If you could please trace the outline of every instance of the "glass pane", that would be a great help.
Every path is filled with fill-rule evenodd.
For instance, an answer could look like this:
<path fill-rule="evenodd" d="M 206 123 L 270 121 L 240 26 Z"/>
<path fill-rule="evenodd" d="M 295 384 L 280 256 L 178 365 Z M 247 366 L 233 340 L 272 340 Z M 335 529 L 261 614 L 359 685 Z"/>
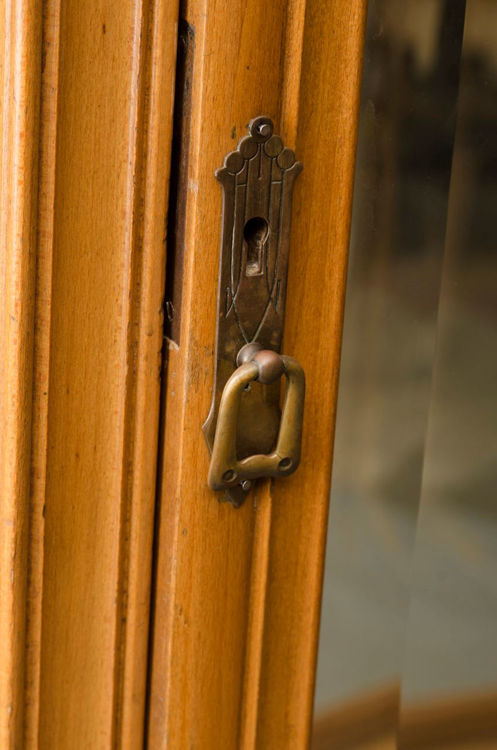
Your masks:
<path fill-rule="evenodd" d="M 371 0 L 369 10 L 335 454 L 316 695 L 313 748 L 477 750 L 497 749 L 497 3 L 492 0 L 408 0 Z"/>
<path fill-rule="evenodd" d="M 355 725 L 376 727 L 370 732 L 386 736 L 386 747 L 395 747 L 406 629 L 410 597 L 410 567 L 415 539 L 435 350 L 439 296 L 444 250 L 464 19 L 464 2 L 437 0 L 370 0 L 364 69 L 339 399 L 315 706 L 316 716 L 314 747 L 334 747 L 328 738 L 339 736 L 349 715 Z"/>
<path fill-rule="evenodd" d="M 431 737 L 436 726 L 439 747 L 452 747 L 455 741 L 468 748 L 497 748 L 497 168 L 497 3 L 467 0 L 456 133 L 452 169 L 446 243 L 438 325 L 438 338 L 412 578 L 412 589 L 402 683 L 401 731 L 402 748 L 418 747 L 419 736 Z"/>

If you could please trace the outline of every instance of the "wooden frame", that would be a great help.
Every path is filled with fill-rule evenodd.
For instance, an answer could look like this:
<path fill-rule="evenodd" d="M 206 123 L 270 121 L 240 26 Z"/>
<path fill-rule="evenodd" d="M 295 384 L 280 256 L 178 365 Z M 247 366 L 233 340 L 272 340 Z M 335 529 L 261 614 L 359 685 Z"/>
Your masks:
<path fill-rule="evenodd" d="M 187 0 L 184 9 L 192 50 L 185 77 L 191 95 L 182 112 L 184 156 L 176 199 L 185 218 L 180 338 L 169 341 L 160 417 L 160 368 L 162 358 L 166 212 L 173 123 L 178 0 L 84 0 L 4 0 L 0 22 L 2 100 L 0 315 L 1 510 L 0 603 L 0 745 L 32 748 L 141 747 L 146 724 L 149 747 L 305 747 L 310 726 L 328 497 L 366 3 L 362 0 L 253 0 L 245 3 Z M 308 386 L 302 466 L 294 477 L 273 486 L 263 482 L 240 511 L 220 503 L 206 485 L 208 455 L 200 428 L 208 412 L 212 383 L 221 197 L 213 172 L 256 114 L 271 115 L 280 134 L 305 165 L 295 193 L 284 352 L 296 356 L 306 370 Z M 161 443 L 152 651 L 149 655 L 150 596 L 159 432 Z M 146 717 L 148 659 L 150 663 L 149 711 Z"/>
<path fill-rule="evenodd" d="M 0 655 L 0 747 L 10 747 L 21 736 L 23 716 L 22 701 L 25 655 L 28 525 L 30 490 L 30 460 L 33 376 L 35 257 L 37 197 L 40 82 L 41 22 L 41 3 L 37 0 L 15 0 L 3 4 L 0 19 L 0 76 L 2 88 L 0 127 L 1 131 L 0 243 L 0 467 L 0 641 L 2 648 Z"/>
<path fill-rule="evenodd" d="M 366 4 L 360 0 L 323 0 L 237 4 L 187 0 L 184 17 L 195 34 L 188 158 L 185 247 L 180 339 L 170 343 L 164 404 L 164 431 L 149 730 L 149 747 L 305 747 L 309 739 L 331 464 L 339 354 Z M 219 502 L 206 485 L 209 458 L 200 429 L 208 411 L 212 385 L 221 202 L 221 192 L 213 174 L 232 144 L 244 133 L 249 119 L 260 114 L 271 116 L 285 143 L 294 149 L 305 168 L 295 187 L 284 352 L 296 357 L 306 370 L 307 388 L 302 464 L 296 474 L 281 482 L 262 484 L 239 511 Z"/>
<path fill-rule="evenodd" d="M 0 276 L 3 292 L 0 327 L 2 443 L 2 535 L 0 629 L 0 746 L 5 747 L 138 747 L 142 744 L 146 685 L 151 558 L 155 495 L 164 276 L 164 216 L 167 197 L 173 108 L 177 3 L 139 0 L 124 4 L 113 1 L 5 0 L 1 20 L 3 102 L 2 115 L 2 262 Z"/>

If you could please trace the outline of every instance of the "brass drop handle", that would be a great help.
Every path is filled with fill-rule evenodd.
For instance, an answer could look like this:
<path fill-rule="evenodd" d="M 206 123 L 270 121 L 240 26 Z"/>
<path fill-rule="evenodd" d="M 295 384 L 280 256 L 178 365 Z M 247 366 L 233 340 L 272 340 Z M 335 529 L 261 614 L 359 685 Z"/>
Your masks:
<path fill-rule="evenodd" d="M 282 477 L 293 473 L 299 465 L 300 459 L 305 388 L 305 377 L 303 369 L 295 359 L 264 349 L 256 343 L 243 346 L 237 357 L 238 367 L 226 382 L 220 401 L 208 479 L 209 486 L 214 490 L 232 490 L 238 485 L 245 493 L 249 490 L 254 479 L 262 477 Z M 244 391 L 253 380 L 265 385 L 273 383 L 284 374 L 287 382 L 278 434 L 274 450 L 268 454 L 254 454 L 240 460 L 237 456 L 237 433 L 240 402 Z"/>
<path fill-rule="evenodd" d="M 294 359 L 279 354 L 283 336 L 293 188 L 302 166 L 293 152 L 276 133 L 271 118 L 260 114 L 249 122 L 247 135 L 241 138 L 236 149 L 226 154 L 223 166 L 214 172 L 223 189 L 223 204 L 218 284 L 217 319 L 213 389 L 210 409 L 202 428 L 211 456 L 208 483 L 213 490 L 225 490 L 225 498 L 236 508 L 242 504 L 254 479 L 265 476 L 278 477 L 290 474 L 297 468 L 300 456 L 305 380 L 303 370 Z M 283 409 L 281 414 L 279 380 L 283 374 L 287 380 Z"/>

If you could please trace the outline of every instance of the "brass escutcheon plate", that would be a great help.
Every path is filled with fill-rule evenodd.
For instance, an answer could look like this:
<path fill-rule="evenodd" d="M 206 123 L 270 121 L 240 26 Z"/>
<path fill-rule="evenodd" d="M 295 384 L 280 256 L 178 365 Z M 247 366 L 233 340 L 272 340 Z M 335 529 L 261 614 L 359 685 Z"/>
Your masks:
<path fill-rule="evenodd" d="M 236 358 L 239 351 L 246 344 L 257 342 L 265 349 L 280 352 L 283 332 L 293 188 L 295 179 L 303 167 L 292 150 L 284 146 L 281 138 L 275 134 L 272 119 L 260 115 L 248 124 L 249 135 L 241 139 L 236 150 L 226 155 L 223 166 L 214 173 L 223 188 L 223 213 L 219 276 L 214 384 L 211 407 L 203 429 L 210 452 L 213 445 L 220 400 L 224 387 L 236 368 Z M 280 423 L 280 385 L 278 381 L 267 386 L 254 381 L 244 390 L 239 409 L 236 452 L 239 461 L 254 454 L 268 454 L 274 450 Z M 241 486 L 230 488 L 227 499 L 238 506 L 246 495 Z"/>

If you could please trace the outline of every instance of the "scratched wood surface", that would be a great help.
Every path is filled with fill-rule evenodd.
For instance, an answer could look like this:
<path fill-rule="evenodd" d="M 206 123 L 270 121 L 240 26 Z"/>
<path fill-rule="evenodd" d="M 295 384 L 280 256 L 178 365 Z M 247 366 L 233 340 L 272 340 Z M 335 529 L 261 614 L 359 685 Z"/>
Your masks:
<path fill-rule="evenodd" d="M 18 747 L 22 731 L 23 676 L 24 672 L 29 498 L 30 494 L 30 462 L 33 341 L 37 191 L 38 136 L 40 91 L 41 3 L 36 0 L 14 0 L 0 4 L 0 80 L 2 91 L 0 99 L 0 168 L 1 172 L 0 195 L 0 748 Z"/>
<path fill-rule="evenodd" d="M 146 682 L 153 520 L 155 497 L 165 256 L 164 235 L 173 112 L 177 3 L 143 0 L 121 3 L 114 0 L 11 0 L 2 4 L 0 34 L 2 49 L 2 220 L 0 361 L 1 365 L 2 552 L 0 578 L 0 747 L 83 748 L 138 747 L 142 745 Z"/>
<path fill-rule="evenodd" d="M 183 747 L 306 748 L 311 718 L 341 330 L 366 2 L 362 0 L 305 0 L 221 3 L 214 0 L 187 0 L 184 11 L 196 43 L 190 84 L 192 97 L 186 189 L 186 222 L 180 340 L 169 344 L 163 420 L 164 425 L 149 729 L 150 748 Z M 277 131 L 305 165 L 295 187 L 284 352 L 297 357 L 306 371 L 308 387 L 301 468 L 290 479 L 259 486 L 239 511 L 220 503 L 207 487 L 208 455 L 200 429 L 209 409 L 213 374 L 218 260 L 221 219 L 221 189 L 212 174 L 245 131 L 249 120 L 260 113 L 272 117 Z"/>

